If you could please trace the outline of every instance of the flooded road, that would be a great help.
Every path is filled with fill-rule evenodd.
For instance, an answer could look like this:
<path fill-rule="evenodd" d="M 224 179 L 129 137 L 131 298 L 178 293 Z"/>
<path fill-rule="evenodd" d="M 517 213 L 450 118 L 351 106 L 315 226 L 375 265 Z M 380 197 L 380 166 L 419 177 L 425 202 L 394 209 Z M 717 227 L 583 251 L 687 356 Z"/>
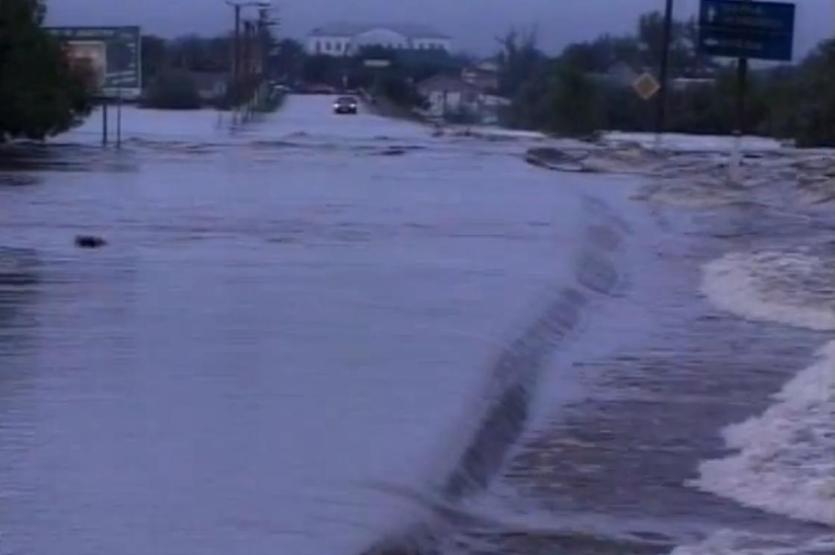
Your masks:
<path fill-rule="evenodd" d="M 229 116 L 211 111 L 176 113 L 125 109 L 123 149 L 100 148 L 98 118 L 46 145 L 12 144 L 0 159 L 0 554 L 146 555 L 263 554 L 522 554 L 829 555 L 827 473 L 827 398 L 814 398 L 808 391 L 827 391 L 832 321 L 828 214 L 790 207 L 789 192 L 773 185 L 720 191 L 709 181 L 716 153 L 647 155 L 665 171 L 641 171 L 642 150 L 589 147 L 583 173 L 556 172 L 525 162 L 531 147 L 578 149 L 577 143 L 498 131 L 434 136 L 429 128 L 373 115 L 334 116 L 329 97 L 293 97 L 281 111 L 233 129 Z M 795 493 L 789 510 L 776 501 L 786 485 L 811 478 L 815 486 Z M 106 238 L 103 249 L 81 251 L 73 243 L 79 233 Z M 761 445 L 773 426 L 793 433 L 780 444 Z M 777 160 L 772 175 L 797 173 L 794 162 Z"/>
<path fill-rule="evenodd" d="M 2 244 L 0 332 L 0 472 L 2 552 L 39 554 L 354 553 L 406 518 L 409 508 L 373 486 L 383 482 L 417 489 L 451 471 L 458 435 L 487 380 L 486 363 L 516 322 L 526 317 L 537 295 L 567 268 L 578 227 L 579 197 L 554 187 L 549 178 L 519 162 L 519 146 L 462 149 L 432 140 L 426 128 L 370 115 L 333 117 L 328 97 L 291 98 L 285 110 L 232 134 L 215 112 L 179 114 L 125 110 L 125 149 L 100 151 L 95 120 L 45 147 L 23 147 L 0 190 Z M 76 250 L 72 237 L 82 233 L 105 236 L 110 245 L 99 251 Z"/>

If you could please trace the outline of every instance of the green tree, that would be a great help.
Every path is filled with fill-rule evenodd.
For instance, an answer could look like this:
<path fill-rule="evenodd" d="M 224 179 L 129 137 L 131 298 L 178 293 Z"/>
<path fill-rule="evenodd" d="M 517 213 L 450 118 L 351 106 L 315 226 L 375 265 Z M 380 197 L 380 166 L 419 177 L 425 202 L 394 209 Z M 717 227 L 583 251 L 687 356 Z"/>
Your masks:
<path fill-rule="evenodd" d="M 501 50 L 498 56 L 500 68 L 499 81 L 499 93 L 511 97 L 516 95 L 526 83 L 544 70 L 547 63 L 547 58 L 537 47 L 536 35 L 532 31 L 522 35 L 518 31 L 512 30 L 503 37 L 498 39 L 501 46 Z"/>
<path fill-rule="evenodd" d="M 515 127 L 543 129 L 567 136 L 582 136 L 587 135 L 605 126 L 606 121 L 602 95 L 599 87 L 581 71 L 567 64 L 557 61 L 549 63 L 547 69 L 525 83 L 513 100 L 507 116 L 507 123 Z"/>
<path fill-rule="evenodd" d="M 798 128 L 796 138 L 800 146 L 835 146 L 835 40 L 829 40 L 820 46 L 803 62 L 798 87 L 799 94 L 796 104 L 799 114 Z"/>
<path fill-rule="evenodd" d="M 164 70 L 168 61 L 168 44 L 165 39 L 151 35 L 141 36 L 141 49 L 142 71 L 143 79 L 147 82 L 153 82 L 158 75 Z"/>
<path fill-rule="evenodd" d="M 549 120 L 550 126 L 553 130 L 565 135 L 576 136 L 588 135 L 602 127 L 605 123 L 603 107 L 601 101 L 600 92 L 592 80 L 583 73 L 565 65 L 559 65 L 552 80 L 549 95 L 551 114 Z"/>
<path fill-rule="evenodd" d="M 144 105 L 151 108 L 180 110 L 200 109 L 201 101 L 194 81 L 187 71 L 174 69 L 170 69 L 160 74 L 155 80 L 148 92 Z"/>
<path fill-rule="evenodd" d="M 59 45 L 41 26 L 46 9 L 40 0 L 1 0 L 0 5 L 0 142 L 17 137 L 40 139 L 65 131 L 79 122 L 81 118 L 89 112 L 91 103 L 88 87 L 89 77 L 71 68 Z"/>
<path fill-rule="evenodd" d="M 283 83 L 296 83 L 301 81 L 306 57 L 304 46 L 299 42 L 293 39 L 282 39 L 277 45 L 271 61 L 272 71 Z"/>

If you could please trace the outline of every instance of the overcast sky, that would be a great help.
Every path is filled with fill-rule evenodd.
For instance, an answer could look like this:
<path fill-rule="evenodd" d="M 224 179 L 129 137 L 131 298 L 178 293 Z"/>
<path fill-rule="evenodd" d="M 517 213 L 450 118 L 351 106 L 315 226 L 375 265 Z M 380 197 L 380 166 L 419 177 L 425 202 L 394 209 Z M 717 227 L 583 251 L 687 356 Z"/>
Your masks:
<path fill-rule="evenodd" d="M 415 22 L 429 24 L 453 36 L 457 49 L 483 54 L 495 51 L 495 37 L 512 27 L 524 28 L 537 27 L 542 49 L 555 53 L 567 43 L 590 39 L 605 32 L 620 33 L 633 30 L 638 15 L 646 11 L 663 8 L 664 0 L 272 0 L 282 20 L 281 34 L 301 39 L 312 27 L 331 22 Z M 192 33 L 215 34 L 228 31 L 231 26 L 231 9 L 221 0 L 47 0 L 49 8 L 49 23 L 55 25 L 141 25 L 145 33 L 172 36 Z M 835 0 L 797 0 L 798 9 L 797 50 L 803 52 L 823 38 L 835 36 Z M 700 0 L 675 0 L 677 16 L 684 17 L 694 13 Z"/>

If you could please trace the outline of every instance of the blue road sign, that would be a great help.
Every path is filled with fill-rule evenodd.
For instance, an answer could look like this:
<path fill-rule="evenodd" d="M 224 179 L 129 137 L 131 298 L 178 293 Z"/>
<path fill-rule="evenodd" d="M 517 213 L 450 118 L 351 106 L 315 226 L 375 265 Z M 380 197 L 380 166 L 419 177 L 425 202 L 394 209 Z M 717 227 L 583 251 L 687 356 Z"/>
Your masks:
<path fill-rule="evenodd" d="M 795 4 L 786 3 L 736 0 L 702 0 L 700 12 L 700 31 L 699 46 L 701 51 L 710 56 L 745 58 L 780 61 L 788 61 L 792 60 L 795 18 Z"/>

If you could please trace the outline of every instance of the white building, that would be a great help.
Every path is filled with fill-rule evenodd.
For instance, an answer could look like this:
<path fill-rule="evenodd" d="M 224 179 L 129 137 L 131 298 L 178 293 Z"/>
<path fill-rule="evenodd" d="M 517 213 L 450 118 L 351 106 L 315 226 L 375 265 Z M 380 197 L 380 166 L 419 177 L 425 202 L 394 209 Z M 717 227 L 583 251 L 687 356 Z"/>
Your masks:
<path fill-rule="evenodd" d="M 397 25 L 347 24 L 342 23 L 323 26 L 315 29 L 308 35 L 306 46 L 308 54 L 315 55 L 346 56 L 353 55 L 364 47 L 375 46 L 403 50 L 441 50 L 449 52 L 452 46 L 450 37 L 429 27 L 411 24 L 405 25 Z"/>

